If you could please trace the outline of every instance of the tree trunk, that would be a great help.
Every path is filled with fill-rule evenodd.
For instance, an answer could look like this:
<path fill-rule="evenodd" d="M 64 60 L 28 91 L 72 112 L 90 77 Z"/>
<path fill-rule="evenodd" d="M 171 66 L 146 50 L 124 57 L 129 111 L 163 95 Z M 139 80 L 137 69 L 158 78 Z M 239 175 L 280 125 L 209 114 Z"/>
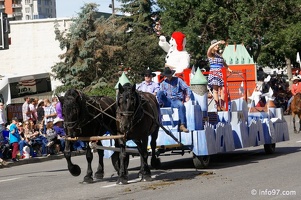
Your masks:
<path fill-rule="evenodd" d="M 292 79 L 292 75 L 291 60 L 289 58 L 285 57 L 286 64 L 287 68 L 287 74 L 288 76 L 289 82 L 290 88 L 292 84 L 291 77 Z"/>

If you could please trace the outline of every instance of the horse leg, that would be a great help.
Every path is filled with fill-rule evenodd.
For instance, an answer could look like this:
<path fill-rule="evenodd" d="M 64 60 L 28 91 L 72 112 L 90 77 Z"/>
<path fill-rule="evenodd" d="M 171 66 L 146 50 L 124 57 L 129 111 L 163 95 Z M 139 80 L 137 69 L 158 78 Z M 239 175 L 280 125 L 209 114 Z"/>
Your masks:
<path fill-rule="evenodd" d="M 86 159 L 88 164 L 86 176 L 84 178 L 84 182 L 87 183 L 91 183 L 93 182 L 93 178 L 92 176 L 93 172 L 91 164 L 93 159 L 93 152 L 92 154 L 91 149 L 89 145 L 87 145 L 86 155 Z"/>
<path fill-rule="evenodd" d="M 104 151 L 105 150 L 97 149 L 97 151 L 99 158 L 98 166 L 97 170 L 95 174 L 95 178 L 98 179 L 103 179 L 104 175 L 104 165 L 103 161 Z M 99 142 L 98 140 L 97 145 L 102 145 L 100 140 Z"/>
<path fill-rule="evenodd" d="M 68 169 L 70 173 L 74 176 L 79 176 L 81 174 L 81 170 L 79 166 L 78 165 L 74 165 L 71 160 L 70 142 L 69 140 L 65 140 L 65 143 L 64 156 L 66 160 L 68 165 Z"/>
<path fill-rule="evenodd" d="M 295 114 L 293 114 L 293 123 L 294 133 L 298 133 L 297 132 L 295 124 Z"/>
<path fill-rule="evenodd" d="M 150 168 L 149 167 L 147 162 L 148 156 L 147 148 L 148 138 L 144 139 L 143 138 L 142 142 L 140 141 L 135 141 L 136 144 L 139 152 L 141 161 L 141 165 L 139 173 L 142 177 L 141 176 L 141 181 L 152 181 Z"/>
<path fill-rule="evenodd" d="M 300 133 L 301 131 L 301 113 L 298 114 L 299 120 L 299 131 L 296 133 Z"/>
<path fill-rule="evenodd" d="M 117 181 L 116 184 L 121 184 L 119 185 L 126 184 L 128 183 L 128 173 L 125 162 L 126 156 L 125 141 L 124 141 L 120 139 L 119 141 L 120 149 L 119 158 L 120 162 L 119 171 L 119 176 Z"/>
<path fill-rule="evenodd" d="M 151 164 L 152 167 L 156 169 L 157 169 L 161 166 L 161 162 L 159 158 L 156 157 L 156 141 L 158 136 L 159 126 L 158 128 L 151 136 L 151 141 L 150 143 L 152 151 Z"/>

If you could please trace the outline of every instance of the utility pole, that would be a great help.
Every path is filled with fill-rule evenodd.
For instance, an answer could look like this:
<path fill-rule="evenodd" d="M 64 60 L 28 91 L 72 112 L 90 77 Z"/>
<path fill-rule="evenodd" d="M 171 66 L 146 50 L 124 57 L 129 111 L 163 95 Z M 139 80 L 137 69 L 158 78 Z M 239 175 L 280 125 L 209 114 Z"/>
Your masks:
<path fill-rule="evenodd" d="M 9 39 L 10 27 L 8 17 L 6 13 L 0 12 L 0 50 L 5 49 L 9 49 L 9 43 L 10 45 Z"/>
<path fill-rule="evenodd" d="M 114 16 L 115 15 L 115 11 L 114 0 L 112 0 L 112 2 L 110 6 L 108 7 L 112 8 L 112 15 Z"/>

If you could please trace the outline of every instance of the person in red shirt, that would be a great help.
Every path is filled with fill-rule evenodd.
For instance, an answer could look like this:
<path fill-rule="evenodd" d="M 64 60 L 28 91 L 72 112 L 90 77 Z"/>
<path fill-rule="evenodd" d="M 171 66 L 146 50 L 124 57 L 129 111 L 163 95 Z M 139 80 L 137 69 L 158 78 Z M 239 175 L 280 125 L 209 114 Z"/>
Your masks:
<path fill-rule="evenodd" d="M 291 90 L 292 96 L 289 100 L 287 104 L 287 108 L 285 112 L 287 114 L 291 113 L 290 112 L 290 104 L 292 101 L 294 97 L 297 93 L 301 93 L 301 83 L 299 82 L 300 80 L 298 76 L 294 76 L 292 79 L 293 83 L 291 87 Z"/>

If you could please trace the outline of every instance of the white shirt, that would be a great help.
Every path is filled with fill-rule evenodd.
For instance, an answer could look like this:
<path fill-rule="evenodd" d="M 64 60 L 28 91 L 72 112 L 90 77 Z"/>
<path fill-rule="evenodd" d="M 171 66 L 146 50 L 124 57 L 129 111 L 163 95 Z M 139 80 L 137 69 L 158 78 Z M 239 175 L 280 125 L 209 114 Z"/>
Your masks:
<path fill-rule="evenodd" d="M 0 125 L 5 125 L 7 122 L 6 118 L 2 109 L 0 109 Z"/>

